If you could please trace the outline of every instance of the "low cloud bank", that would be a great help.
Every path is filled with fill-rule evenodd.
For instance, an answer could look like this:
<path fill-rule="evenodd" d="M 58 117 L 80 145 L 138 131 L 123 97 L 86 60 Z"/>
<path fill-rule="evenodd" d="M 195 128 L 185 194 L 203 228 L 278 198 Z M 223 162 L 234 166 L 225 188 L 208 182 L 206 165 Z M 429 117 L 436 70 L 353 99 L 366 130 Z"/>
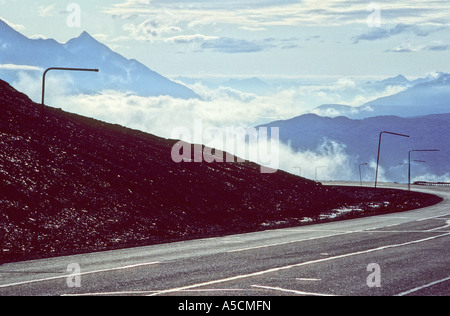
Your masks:
<path fill-rule="evenodd" d="M 220 132 L 217 136 L 202 140 L 205 145 L 238 155 L 240 154 L 227 147 L 223 139 L 231 129 L 248 128 L 278 120 L 287 119 L 306 113 L 326 101 L 341 100 L 349 104 L 363 101 L 362 97 L 364 90 L 352 79 L 343 79 L 320 86 L 294 86 L 274 89 L 263 95 L 258 95 L 222 86 L 212 89 L 198 82 L 188 86 L 202 98 L 186 100 L 166 96 L 150 97 L 143 97 L 130 93 L 121 93 L 114 91 L 103 91 L 93 95 L 77 93 L 75 83 L 69 74 L 55 74 L 48 79 L 47 86 L 46 104 L 71 112 L 150 133 L 165 138 L 174 138 L 173 133 L 178 129 L 183 128 L 195 132 L 195 122 L 201 121 L 203 134 L 212 129 Z M 254 162 L 263 164 L 267 161 L 269 166 L 311 179 L 326 180 L 359 180 L 359 173 L 356 167 L 358 157 L 351 157 L 346 152 L 346 146 L 331 139 L 326 139 L 313 151 L 295 152 L 288 143 L 271 144 L 270 138 L 266 149 L 277 147 L 278 159 L 258 159 Z M 35 74 L 28 72 L 21 72 L 13 86 L 28 95 L 36 102 L 40 102 L 41 84 Z M 371 162 L 363 171 L 363 181 L 374 181 L 376 162 Z M 246 143 L 247 151 L 260 153 L 262 148 Z M 397 91 L 393 87 L 376 93 L 382 95 Z M 389 181 L 381 168 L 379 174 L 379 181 Z M 180 135 L 179 139 L 189 142 L 196 141 Z M 256 153 L 243 158 L 259 157 Z M 424 174 L 423 178 L 432 178 Z"/>

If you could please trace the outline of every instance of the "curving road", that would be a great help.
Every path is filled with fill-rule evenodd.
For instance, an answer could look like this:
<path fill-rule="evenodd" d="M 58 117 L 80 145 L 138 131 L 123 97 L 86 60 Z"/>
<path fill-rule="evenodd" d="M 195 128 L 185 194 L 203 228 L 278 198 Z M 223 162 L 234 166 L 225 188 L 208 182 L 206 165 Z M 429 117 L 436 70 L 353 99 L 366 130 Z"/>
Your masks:
<path fill-rule="evenodd" d="M 183 242 L 81 255 L 0 265 L 0 295 L 150 295 L 201 296 L 205 295 L 224 296 L 273 296 L 277 295 L 342 296 L 450 295 L 450 259 L 448 247 L 450 243 L 450 188 L 414 186 L 414 190 L 441 195 L 445 200 L 438 205 L 414 211 L 330 223 Z M 385 184 L 381 186 L 405 189 L 403 185 Z"/>

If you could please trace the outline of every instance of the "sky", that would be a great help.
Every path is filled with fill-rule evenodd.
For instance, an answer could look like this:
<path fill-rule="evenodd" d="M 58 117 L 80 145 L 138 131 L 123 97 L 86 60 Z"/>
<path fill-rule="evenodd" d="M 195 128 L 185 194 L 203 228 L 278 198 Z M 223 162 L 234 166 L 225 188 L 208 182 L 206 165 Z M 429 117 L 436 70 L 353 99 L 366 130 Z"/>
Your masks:
<path fill-rule="evenodd" d="M 85 31 L 127 58 L 137 59 L 152 69 L 166 76 L 211 77 L 309 78 L 320 77 L 387 77 L 402 74 L 408 77 L 419 77 L 435 71 L 450 72 L 450 6 L 448 0 L 402 0 L 398 1 L 330 0 L 319 1 L 305 0 L 111 0 L 39 0 L 0 0 L 0 17 L 26 36 L 34 38 L 53 38 L 63 43 Z"/>

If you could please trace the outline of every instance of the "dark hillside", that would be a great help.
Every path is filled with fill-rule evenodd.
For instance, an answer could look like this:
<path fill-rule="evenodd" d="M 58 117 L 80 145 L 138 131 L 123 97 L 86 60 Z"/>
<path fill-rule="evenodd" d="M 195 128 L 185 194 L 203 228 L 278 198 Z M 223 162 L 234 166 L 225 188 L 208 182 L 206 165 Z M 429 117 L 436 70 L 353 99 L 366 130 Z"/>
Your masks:
<path fill-rule="evenodd" d="M 94 120 L 36 104 L 4 82 L 0 82 L 0 262 L 11 261 L 152 244 L 171 241 L 252 231 L 289 225 L 297 225 L 306 217 L 316 218 L 321 212 L 357 203 L 348 194 L 320 184 L 279 171 L 273 174 L 261 174 L 259 165 L 251 163 L 174 163 L 170 155 L 174 141 Z M 417 207 L 417 200 L 412 207 Z"/>

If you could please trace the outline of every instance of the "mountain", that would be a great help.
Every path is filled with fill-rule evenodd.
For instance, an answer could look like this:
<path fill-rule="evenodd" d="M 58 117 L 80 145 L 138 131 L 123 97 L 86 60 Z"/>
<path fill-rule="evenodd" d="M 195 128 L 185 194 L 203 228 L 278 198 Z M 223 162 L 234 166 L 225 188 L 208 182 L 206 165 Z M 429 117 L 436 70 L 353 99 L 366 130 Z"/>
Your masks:
<path fill-rule="evenodd" d="M 404 85 L 407 89 L 396 94 L 376 99 L 359 106 L 335 105 L 321 105 L 310 112 L 318 115 L 331 117 L 344 116 L 355 119 L 361 119 L 370 117 L 390 115 L 405 117 L 422 116 L 432 114 L 441 114 L 450 112 L 450 74 L 438 73 L 432 76 L 411 81 L 400 75 L 396 77 L 381 81 L 383 89 L 390 85 L 395 86 L 400 86 Z"/>
<path fill-rule="evenodd" d="M 410 82 L 407 78 L 400 74 L 400 75 L 397 76 L 392 78 L 385 79 L 381 81 L 380 80 L 380 84 L 387 85 L 409 85 L 410 83 Z"/>
<path fill-rule="evenodd" d="M 417 84 L 407 90 L 391 96 L 380 98 L 362 105 L 362 108 L 367 107 L 371 108 L 374 113 L 387 115 L 410 116 L 417 116 L 431 114 L 447 113 L 450 112 L 450 74 L 442 74 L 434 80 Z"/>
<path fill-rule="evenodd" d="M 324 104 L 318 107 L 317 107 L 310 111 L 310 114 L 315 114 L 320 116 L 329 117 L 337 117 L 342 116 L 354 118 L 360 116 L 361 114 L 371 110 L 370 108 L 366 108 L 364 111 L 361 107 L 357 107 L 340 104 Z"/>
<path fill-rule="evenodd" d="M 152 96 L 167 95 L 177 98 L 189 99 L 198 97 L 194 92 L 185 86 L 172 81 L 151 70 L 141 63 L 132 59 L 127 59 L 96 40 L 86 32 L 64 44 L 59 43 L 52 39 L 30 39 L 9 27 L 6 23 L 0 20 L 0 64 L 33 66 L 42 69 L 39 73 L 31 73 L 39 81 L 43 70 L 50 67 L 89 68 L 97 68 L 101 70 L 98 74 L 69 72 L 64 74 L 71 77 L 74 83 L 74 93 L 92 93 L 104 90 L 114 90 L 126 93 L 133 93 L 143 96 Z M 0 77 L 12 84 L 18 80 L 19 71 L 0 68 Z"/>
<path fill-rule="evenodd" d="M 427 162 L 415 167 L 413 177 L 424 175 L 433 175 L 440 177 L 450 174 L 450 136 L 450 114 L 431 115 L 420 117 L 405 118 L 393 116 L 387 116 L 373 117 L 360 120 L 351 119 L 346 117 L 322 117 L 312 114 L 308 114 L 287 120 L 273 122 L 263 126 L 270 127 L 279 127 L 280 135 L 280 141 L 290 145 L 294 150 L 303 152 L 308 151 L 316 152 L 324 140 L 332 140 L 344 146 L 346 154 L 351 158 L 353 174 L 348 174 L 346 179 L 335 179 L 339 180 L 359 180 L 358 167 L 360 163 L 375 163 L 377 159 L 378 142 L 380 132 L 385 131 L 410 135 L 410 139 L 388 135 L 383 135 L 382 154 L 380 164 L 385 171 L 386 178 L 392 181 L 407 182 L 407 168 L 403 165 L 408 159 L 408 151 L 415 149 L 441 149 L 440 153 L 415 153 L 413 159 L 423 160 Z M 304 168 L 314 168 L 314 162 L 311 160 L 311 166 L 304 166 Z M 370 179 L 373 180 L 375 173 Z"/>
<path fill-rule="evenodd" d="M 446 73 L 440 72 L 436 72 L 434 73 L 433 73 L 424 78 L 418 78 L 412 81 L 412 85 L 415 85 L 423 83 L 431 82 L 435 80 L 440 78 L 441 77 L 446 75 Z"/>

